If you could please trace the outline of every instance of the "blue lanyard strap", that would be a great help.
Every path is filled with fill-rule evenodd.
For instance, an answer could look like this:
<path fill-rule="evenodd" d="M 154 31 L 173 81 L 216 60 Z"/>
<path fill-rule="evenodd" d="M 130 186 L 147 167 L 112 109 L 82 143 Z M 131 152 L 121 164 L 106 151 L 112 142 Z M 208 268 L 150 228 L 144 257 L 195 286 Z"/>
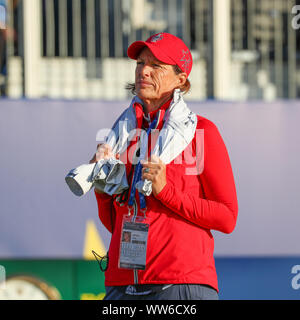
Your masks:
<path fill-rule="evenodd" d="M 134 202 L 136 190 L 136 188 L 135 186 L 137 182 L 141 180 L 142 172 L 142 165 L 140 161 L 139 159 L 134 171 L 134 175 L 132 180 L 132 184 L 128 204 L 129 207 L 132 207 Z M 139 191 L 140 207 L 141 209 L 145 209 L 146 207 L 146 203 L 145 196 L 141 193 Z M 148 143 L 148 138 L 151 131 L 151 130 L 155 128 L 157 123 L 157 118 L 154 119 L 147 130 L 147 141 Z M 142 154 L 141 153 L 140 156 L 140 160 L 142 156 Z"/>

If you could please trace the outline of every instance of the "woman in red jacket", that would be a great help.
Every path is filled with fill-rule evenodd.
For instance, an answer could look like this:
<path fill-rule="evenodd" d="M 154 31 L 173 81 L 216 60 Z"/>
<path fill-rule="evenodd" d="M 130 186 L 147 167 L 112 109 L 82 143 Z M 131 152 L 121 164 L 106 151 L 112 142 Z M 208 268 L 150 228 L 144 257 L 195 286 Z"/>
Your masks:
<path fill-rule="evenodd" d="M 117 157 L 126 164 L 126 172 L 129 189 L 118 195 L 109 195 L 94 187 L 98 204 L 100 220 L 112 234 L 108 255 L 108 265 L 105 275 L 105 282 L 107 293 L 105 299 L 134 299 L 171 300 L 218 299 L 218 285 L 213 255 L 214 240 L 210 230 L 216 230 L 226 233 L 232 232 L 236 223 L 238 209 L 235 185 L 228 153 L 218 130 L 212 122 L 191 112 L 183 101 L 182 93 L 188 91 L 190 86 L 188 76 L 192 67 L 192 55 L 182 40 L 168 33 L 160 33 L 151 37 L 146 41 L 135 41 L 128 49 L 128 56 L 137 61 L 134 84 L 130 87 L 136 95 L 130 107 L 136 119 L 133 126 L 146 132 L 146 139 L 141 139 L 138 134 Z M 116 156 L 108 144 L 101 144 L 91 162 Z M 142 187 L 138 187 L 138 181 L 142 182 Z M 147 139 L 148 145 L 144 145 Z"/>

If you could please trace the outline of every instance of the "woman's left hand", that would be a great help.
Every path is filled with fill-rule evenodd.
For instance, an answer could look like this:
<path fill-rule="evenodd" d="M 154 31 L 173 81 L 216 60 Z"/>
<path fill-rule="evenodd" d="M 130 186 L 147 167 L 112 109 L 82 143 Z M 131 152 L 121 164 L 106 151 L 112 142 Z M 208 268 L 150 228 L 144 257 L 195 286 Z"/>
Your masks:
<path fill-rule="evenodd" d="M 166 166 L 164 162 L 158 157 L 154 155 L 152 155 L 150 159 L 150 161 L 141 161 L 142 167 L 143 165 L 142 174 L 142 179 L 144 180 L 146 179 L 152 181 L 152 191 L 154 196 L 155 196 L 163 189 L 167 182 L 166 175 Z"/>

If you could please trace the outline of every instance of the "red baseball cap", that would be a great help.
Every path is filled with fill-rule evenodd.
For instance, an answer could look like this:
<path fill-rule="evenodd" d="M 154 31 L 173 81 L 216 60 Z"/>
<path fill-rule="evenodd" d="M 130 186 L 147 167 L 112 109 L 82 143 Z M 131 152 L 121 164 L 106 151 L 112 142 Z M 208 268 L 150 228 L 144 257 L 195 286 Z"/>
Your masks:
<path fill-rule="evenodd" d="M 167 33 L 158 33 L 150 37 L 145 41 L 137 41 L 131 44 L 128 49 L 127 53 L 129 58 L 137 60 L 138 56 L 141 51 L 145 46 L 149 48 L 153 55 L 160 61 L 167 64 L 173 65 L 177 65 L 181 70 L 189 75 L 191 71 L 192 67 L 192 56 L 189 49 L 181 39 L 171 34 Z"/>

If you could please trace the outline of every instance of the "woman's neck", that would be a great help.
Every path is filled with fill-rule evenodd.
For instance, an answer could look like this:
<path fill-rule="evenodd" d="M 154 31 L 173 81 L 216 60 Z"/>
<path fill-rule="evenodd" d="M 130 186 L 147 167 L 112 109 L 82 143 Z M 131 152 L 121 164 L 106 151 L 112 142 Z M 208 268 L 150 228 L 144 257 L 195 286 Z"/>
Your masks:
<path fill-rule="evenodd" d="M 156 100 L 148 99 L 141 99 L 143 102 L 143 107 L 144 113 L 147 115 L 149 113 L 154 111 L 158 109 L 162 106 L 169 100 L 171 99 L 171 96 L 166 96 Z"/>

